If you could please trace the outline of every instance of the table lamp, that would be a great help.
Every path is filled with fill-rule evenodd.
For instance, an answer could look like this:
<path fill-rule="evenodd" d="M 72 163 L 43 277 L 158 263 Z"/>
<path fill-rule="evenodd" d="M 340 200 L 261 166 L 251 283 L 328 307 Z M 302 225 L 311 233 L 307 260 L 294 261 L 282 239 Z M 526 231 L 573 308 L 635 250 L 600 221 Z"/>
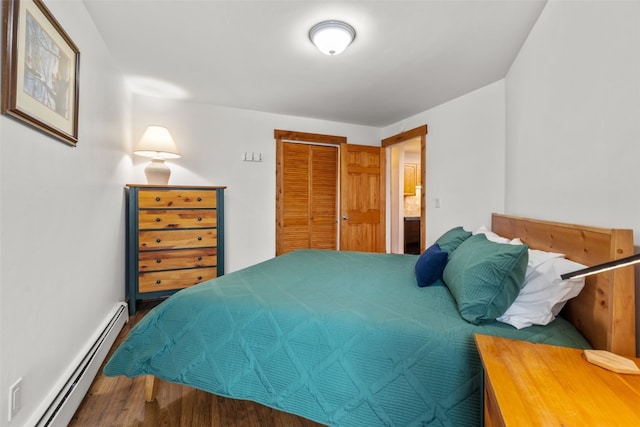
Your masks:
<path fill-rule="evenodd" d="M 151 162 L 145 169 L 145 174 L 148 184 L 159 185 L 167 185 L 171 172 L 164 159 L 172 159 L 181 157 L 178 151 L 175 143 L 171 135 L 166 127 L 152 125 L 148 126 L 136 148 L 133 154 L 151 158 Z"/>

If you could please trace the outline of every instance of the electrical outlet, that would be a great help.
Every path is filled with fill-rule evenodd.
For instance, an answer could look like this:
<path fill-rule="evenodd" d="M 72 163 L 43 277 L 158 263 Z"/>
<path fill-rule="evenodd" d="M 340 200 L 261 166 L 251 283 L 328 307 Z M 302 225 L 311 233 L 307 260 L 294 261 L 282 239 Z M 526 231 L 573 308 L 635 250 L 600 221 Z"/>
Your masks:
<path fill-rule="evenodd" d="M 9 393 L 9 402 L 8 421 L 12 420 L 22 407 L 22 378 L 19 378 L 14 384 L 10 386 Z"/>

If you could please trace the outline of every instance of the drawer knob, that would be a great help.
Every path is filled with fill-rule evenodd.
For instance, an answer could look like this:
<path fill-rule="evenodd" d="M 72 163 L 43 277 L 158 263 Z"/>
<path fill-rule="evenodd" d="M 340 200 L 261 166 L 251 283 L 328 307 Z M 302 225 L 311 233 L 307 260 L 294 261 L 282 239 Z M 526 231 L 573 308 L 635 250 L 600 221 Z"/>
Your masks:
<path fill-rule="evenodd" d="M 197 221 L 202 221 L 202 217 L 197 217 Z"/>
<path fill-rule="evenodd" d="M 202 239 L 201 235 L 200 237 L 199 235 L 197 238 L 198 241 L 201 241 Z"/>
<path fill-rule="evenodd" d="M 199 202 L 203 200 L 202 199 L 201 197 L 197 197 L 197 201 Z"/>
<path fill-rule="evenodd" d="M 160 243 L 161 241 L 160 237 L 159 239 L 158 237 L 156 240 L 157 243 Z"/>
<path fill-rule="evenodd" d="M 159 279 L 157 279 L 156 282 L 157 285 L 160 285 L 161 284 L 161 280 Z"/>
<path fill-rule="evenodd" d="M 158 202 L 161 201 L 161 197 L 158 196 L 154 199 Z"/>
<path fill-rule="evenodd" d="M 202 259 L 202 256 L 198 256 L 197 259 L 199 261 L 203 260 Z"/>
<path fill-rule="evenodd" d="M 157 262 L 158 264 L 162 262 L 162 259 L 161 258 L 157 258 L 156 260 L 156 264 Z"/>
<path fill-rule="evenodd" d="M 156 222 L 160 222 L 161 220 L 160 216 L 159 218 L 158 216 L 156 219 Z"/>
<path fill-rule="evenodd" d="M 202 280 L 202 276 L 198 276 L 197 279 L 197 280 L 201 281 L 199 280 Z"/>

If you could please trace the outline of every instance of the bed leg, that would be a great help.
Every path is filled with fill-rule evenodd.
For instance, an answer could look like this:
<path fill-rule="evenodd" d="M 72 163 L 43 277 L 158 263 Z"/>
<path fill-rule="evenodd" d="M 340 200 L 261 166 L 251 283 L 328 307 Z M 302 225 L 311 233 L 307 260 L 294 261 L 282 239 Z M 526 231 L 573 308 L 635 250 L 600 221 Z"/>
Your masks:
<path fill-rule="evenodd" d="M 156 398 L 158 386 L 158 382 L 153 375 L 147 375 L 145 379 L 146 383 L 145 390 L 145 402 L 153 402 Z"/>

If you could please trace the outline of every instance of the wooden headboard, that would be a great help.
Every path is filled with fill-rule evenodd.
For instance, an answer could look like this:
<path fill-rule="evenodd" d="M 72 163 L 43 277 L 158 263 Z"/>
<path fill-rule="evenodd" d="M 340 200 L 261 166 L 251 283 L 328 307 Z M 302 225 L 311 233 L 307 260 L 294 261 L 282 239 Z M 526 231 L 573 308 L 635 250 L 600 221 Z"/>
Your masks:
<path fill-rule="evenodd" d="M 636 347 L 635 328 L 635 291 L 634 268 L 629 266 L 586 277 L 585 287 L 578 297 L 569 301 L 563 310 L 562 315 L 576 326 L 594 348 L 607 350 L 625 356 L 635 356 Z M 492 230 L 502 236 L 510 238 L 519 238 L 531 248 L 562 253 L 569 259 L 587 266 L 591 266 L 608 261 L 633 255 L 633 232 L 629 229 L 611 229 L 560 223 L 498 214 L 493 213 L 492 218 Z"/>

